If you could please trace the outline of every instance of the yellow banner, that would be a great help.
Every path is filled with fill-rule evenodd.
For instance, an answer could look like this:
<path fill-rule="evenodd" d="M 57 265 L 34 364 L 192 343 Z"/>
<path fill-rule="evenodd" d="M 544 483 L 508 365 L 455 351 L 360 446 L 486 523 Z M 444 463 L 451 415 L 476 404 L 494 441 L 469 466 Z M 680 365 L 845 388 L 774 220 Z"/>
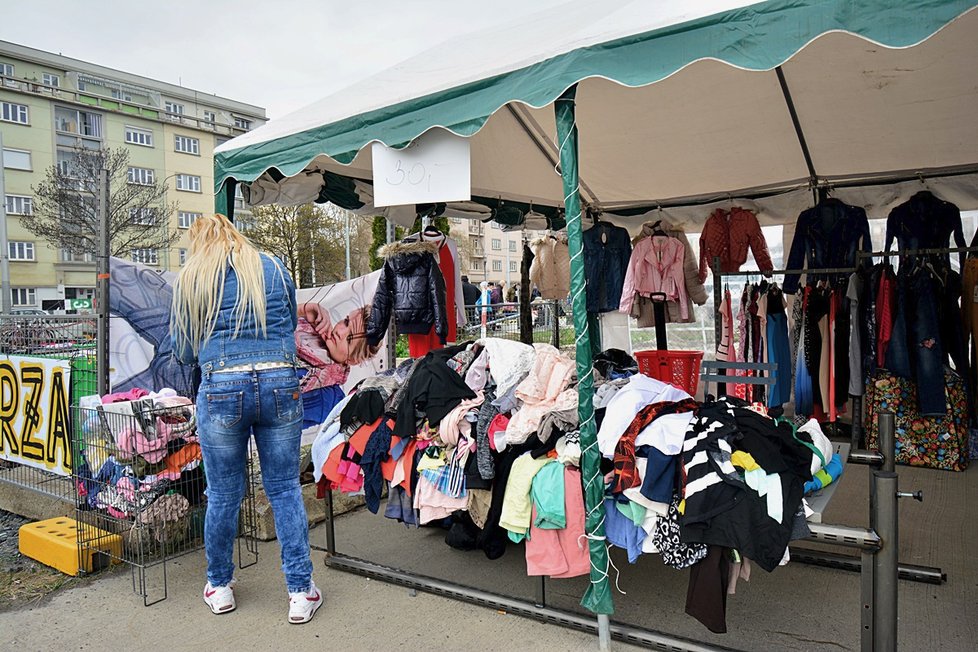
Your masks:
<path fill-rule="evenodd" d="M 0 458 L 69 477 L 72 471 L 69 404 L 70 366 L 69 361 L 19 356 L 0 357 Z"/>

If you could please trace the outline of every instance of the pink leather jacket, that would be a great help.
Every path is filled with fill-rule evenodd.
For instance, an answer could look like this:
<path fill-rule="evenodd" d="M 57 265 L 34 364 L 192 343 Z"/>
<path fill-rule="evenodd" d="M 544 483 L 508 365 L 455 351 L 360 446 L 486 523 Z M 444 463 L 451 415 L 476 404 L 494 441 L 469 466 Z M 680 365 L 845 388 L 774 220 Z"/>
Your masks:
<path fill-rule="evenodd" d="M 625 278 L 619 310 L 624 313 L 630 312 L 636 293 L 646 296 L 654 292 L 665 293 L 667 301 L 678 302 L 681 320 L 689 317 L 689 301 L 687 295 L 684 267 L 685 261 L 685 247 L 677 238 L 660 235 L 643 239 L 636 243 L 632 252 Z"/>

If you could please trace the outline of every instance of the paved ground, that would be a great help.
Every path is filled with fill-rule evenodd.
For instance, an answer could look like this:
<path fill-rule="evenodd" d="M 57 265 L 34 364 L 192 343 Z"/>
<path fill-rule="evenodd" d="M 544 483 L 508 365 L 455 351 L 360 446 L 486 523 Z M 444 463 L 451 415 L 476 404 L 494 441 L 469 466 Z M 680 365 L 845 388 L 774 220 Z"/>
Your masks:
<path fill-rule="evenodd" d="M 300 627 L 286 623 L 287 601 L 277 561 L 278 545 L 262 544 L 259 564 L 238 572 L 237 611 L 226 615 L 212 616 L 199 595 L 204 579 L 204 556 L 198 552 L 168 564 L 169 599 L 148 608 L 132 592 L 131 575 L 124 570 L 112 572 L 87 586 L 61 591 L 40 605 L 0 611 L 1 648 L 10 650 L 115 648 L 124 641 L 124 648 L 132 651 L 165 649 L 170 652 L 237 649 L 260 650 L 483 650 L 596 650 L 595 637 L 422 593 L 412 597 L 406 589 L 324 568 L 322 553 L 314 552 L 315 576 L 328 599 L 313 621 Z M 616 650 L 637 649 L 621 645 Z"/>
<path fill-rule="evenodd" d="M 423 593 L 412 597 L 406 589 L 324 568 L 322 553 L 313 552 L 317 582 L 326 589 L 327 603 L 310 625 L 294 626 L 285 623 L 286 603 L 277 561 L 277 543 L 262 544 L 259 565 L 240 571 L 239 611 L 223 616 L 212 616 L 200 599 L 204 570 L 203 553 L 190 555 L 168 564 L 169 599 L 147 609 L 133 592 L 130 573 L 116 571 L 83 585 L 61 590 L 45 601 L 0 611 L 1 649 L 83 649 L 103 645 L 105 631 L 132 650 L 159 649 L 162 639 L 168 651 L 246 648 L 251 650 L 296 649 L 319 644 L 330 650 L 594 650 L 596 637 Z M 769 575 L 756 569 L 750 584 L 739 586 L 728 607 L 729 634 L 716 637 L 683 613 L 687 574 L 664 568 L 655 556 L 646 556 L 632 566 L 615 553 L 624 595 L 615 595 L 616 620 L 740 650 L 857 650 L 859 646 L 859 575 L 794 563 Z M 960 474 L 900 467 L 901 489 L 925 489 L 926 503 L 901 502 L 901 561 L 942 567 L 950 579 L 941 587 L 900 581 L 900 649 L 908 650 L 974 651 L 978 635 L 978 568 L 973 555 L 978 539 L 978 468 Z M 532 599 L 537 586 L 526 577 L 521 548 L 513 546 L 502 559 L 491 563 L 479 552 L 462 553 L 448 548 L 436 530 L 409 531 L 381 517 L 361 511 L 337 520 L 337 541 L 341 552 L 490 590 Z M 854 525 L 866 524 L 868 468 L 850 465 L 826 514 L 826 521 Z M 575 611 L 586 579 L 548 581 L 549 605 Z M 322 542 L 325 532 L 321 526 L 312 532 L 313 542 Z M 615 650 L 635 649 L 615 642 Z M 159 579 L 158 568 L 149 577 Z"/>

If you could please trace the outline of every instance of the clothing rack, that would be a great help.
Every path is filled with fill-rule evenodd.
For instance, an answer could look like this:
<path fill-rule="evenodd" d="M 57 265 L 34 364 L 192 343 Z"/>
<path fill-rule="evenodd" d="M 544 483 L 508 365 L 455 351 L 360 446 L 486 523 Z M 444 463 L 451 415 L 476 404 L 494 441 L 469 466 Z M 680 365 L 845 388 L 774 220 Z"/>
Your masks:
<path fill-rule="evenodd" d="M 712 263 L 714 282 L 713 292 L 714 304 L 715 334 L 715 342 L 719 342 L 721 338 L 721 325 L 720 306 L 723 297 L 720 279 L 733 277 L 778 276 L 809 274 L 824 275 L 850 274 L 855 272 L 859 266 L 847 267 L 813 268 L 797 269 L 782 269 L 766 271 L 752 270 L 729 272 L 719 271 L 721 267 L 720 257 L 714 257 Z M 858 453 L 861 448 L 863 430 L 862 426 L 863 408 L 861 397 L 851 397 L 851 425 L 850 432 L 851 450 Z M 856 460 L 860 459 L 857 455 Z"/>
<path fill-rule="evenodd" d="M 920 255 L 924 255 L 962 253 L 978 253 L 978 246 L 968 246 L 966 247 L 928 248 L 903 250 L 883 251 L 873 251 L 869 252 L 857 251 L 857 259 L 877 257 L 890 257 Z"/>

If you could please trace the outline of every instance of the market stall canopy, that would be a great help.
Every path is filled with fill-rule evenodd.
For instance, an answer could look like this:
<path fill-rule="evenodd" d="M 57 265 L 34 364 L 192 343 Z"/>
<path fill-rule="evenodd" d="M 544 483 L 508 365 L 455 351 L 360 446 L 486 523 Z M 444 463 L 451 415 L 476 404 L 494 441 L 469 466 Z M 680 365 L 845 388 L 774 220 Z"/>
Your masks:
<path fill-rule="evenodd" d="M 430 129 L 443 128 L 471 139 L 472 195 L 492 210 L 502 200 L 556 209 L 563 201 L 552 103 L 565 89 L 576 84 L 582 199 L 593 209 L 628 214 L 660 206 L 700 205 L 730 197 L 755 197 L 764 222 L 793 221 L 811 198 L 812 184 L 833 184 L 837 195 L 881 211 L 919 189 L 922 182 L 965 209 L 978 208 L 978 82 L 978 14 L 975 1 L 850 0 L 668 3 L 574 0 L 496 28 L 464 34 L 307 107 L 221 145 L 215 155 L 217 189 L 229 180 L 252 184 L 246 197 L 252 202 L 329 200 L 352 209 L 371 202 L 371 141 L 402 147 Z M 476 217 L 487 218 L 489 211 L 470 204 Z M 903 185 L 874 185 L 903 178 Z"/>

